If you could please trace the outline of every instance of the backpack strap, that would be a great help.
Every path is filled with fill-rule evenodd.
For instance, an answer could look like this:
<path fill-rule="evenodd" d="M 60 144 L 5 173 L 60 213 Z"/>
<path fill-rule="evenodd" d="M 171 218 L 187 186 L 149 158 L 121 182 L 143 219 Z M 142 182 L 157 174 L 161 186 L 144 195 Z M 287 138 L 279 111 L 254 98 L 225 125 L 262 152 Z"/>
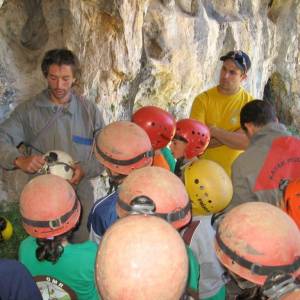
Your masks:
<path fill-rule="evenodd" d="M 197 227 L 200 223 L 200 221 L 192 221 L 185 230 L 182 236 L 183 239 L 186 244 L 186 245 L 190 245 L 192 237 Z"/>

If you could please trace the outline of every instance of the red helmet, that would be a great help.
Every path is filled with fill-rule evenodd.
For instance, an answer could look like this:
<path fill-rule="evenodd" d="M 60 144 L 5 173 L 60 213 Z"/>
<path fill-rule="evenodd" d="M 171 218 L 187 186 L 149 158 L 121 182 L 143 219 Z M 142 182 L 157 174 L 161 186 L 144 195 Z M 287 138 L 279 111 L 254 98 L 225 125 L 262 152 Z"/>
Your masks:
<path fill-rule="evenodd" d="M 147 166 L 152 164 L 154 152 L 153 152 L 150 140 L 148 136 L 144 130 L 133 122 L 125 121 L 118 121 L 110 124 L 103 129 L 97 136 L 95 150 L 94 150 L 96 158 L 107 168 L 119 174 L 128 175 L 132 170 Z"/>
<path fill-rule="evenodd" d="M 188 263 L 187 252 L 183 241 L 177 231 L 165 221 L 153 216 L 133 215 L 121 219 L 112 225 L 105 234 L 101 242 L 97 256 L 96 263 L 96 282 L 101 295 L 105 299 L 115 300 L 124 299 L 163 300 L 170 300 L 179 299 L 182 295 L 185 289 L 188 273 Z"/>
<path fill-rule="evenodd" d="M 38 238 L 48 238 L 60 235 L 70 230 L 76 226 L 80 216 L 81 206 L 71 185 L 64 178 L 54 175 L 49 174 L 36 177 L 26 184 L 20 196 L 20 211 L 22 216 L 23 226 L 27 233 L 32 236 Z"/>
<path fill-rule="evenodd" d="M 132 121 L 144 129 L 147 133 L 151 140 L 152 146 L 154 150 L 160 149 L 166 146 L 172 139 L 175 133 L 176 123 L 174 118 L 171 114 L 164 110 L 160 108 L 153 106 L 147 106 L 143 107 L 135 112 L 132 117 Z"/>
<path fill-rule="evenodd" d="M 209 143 L 210 139 L 210 132 L 207 126 L 198 121 L 191 119 L 182 119 L 176 123 L 176 133 L 174 138 L 181 140 L 187 143 L 187 146 L 184 154 L 185 158 L 190 159 L 194 157 L 202 154 L 206 149 Z"/>
<path fill-rule="evenodd" d="M 283 210 L 291 216 L 298 226 L 299 230 L 300 228 L 300 179 L 299 179 L 289 182 L 284 191 L 282 206 Z"/>
<path fill-rule="evenodd" d="M 184 185 L 180 179 L 177 176 L 163 168 L 153 166 L 136 170 L 128 175 L 120 186 L 119 193 L 119 197 L 116 208 L 119 217 L 123 217 L 129 214 L 136 213 L 147 213 L 156 215 L 166 220 L 178 229 L 187 224 L 191 218 L 191 208 L 188 196 Z"/>
<path fill-rule="evenodd" d="M 215 246 L 217 255 L 222 264 L 235 274 L 251 282 L 259 285 L 263 285 L 267 277 L 274 272 L 280 271 L 298 276 L 300 273 L 300 236 L 298 227 L 288 215 L 278 208 L 267 203 L 261 202 L 247 202 L 236 207 L 229 211 L 220 222 L 216 235 L 216 241 Z"/>

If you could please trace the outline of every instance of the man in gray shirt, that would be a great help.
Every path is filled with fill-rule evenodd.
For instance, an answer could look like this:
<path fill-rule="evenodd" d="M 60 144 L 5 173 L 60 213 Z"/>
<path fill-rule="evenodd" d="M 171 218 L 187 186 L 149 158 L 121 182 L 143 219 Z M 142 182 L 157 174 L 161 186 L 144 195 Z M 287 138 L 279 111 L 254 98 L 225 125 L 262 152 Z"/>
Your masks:
<path fill-rule="evenodd" d="M 232 167 L 233 199 L 226 211 L 240 204 L 250 201 L 258 201 L 267 202 L 276 206 L 281 197 L 281 193 L 279 189 L 280 179 L 288 179 L 293 168 L 298 168 L 298 166 L 293 164 L 284 164 L 280 161 L 289 161 L 290 149 L 294 147 L 294 143 L 299 143 L 298 138 L 290 136 L 284 125 L 278 122 L 275 110 L 269 102 L 260 100 L 254 100 L 245 105 L 242 109 L 240 115 L 241 128 L 244 130 L 250 141 L 248 148 L 235 161 Z M 274 170 L 278 173 L 278 176 L 273 176 Z M 287 146 L 282 150 L 283 142 Z"/>
<path fill-rule="evenodd" d="M 83 207 L 83 215 L 81 225 L 74 239 L 79 242 L 88 239 L 88 232 L 86 228 L 87 215 L 93 203 L 93 189 L 89 179 L 102 173 L 103 167 L 93 158 L 92 151 L 95 132 L 104 126 L 101 114 L 96 105 L 75 93 L 73 86 L 78 77 L 80 72 L 78 58 L 68 49 L 53 49 L 46 53 L 41 64 L 42 72 L 48 83 L 48 88 L 29 100 L 24 102 L 17 107 L 6 121 L 1 124 L 0 129 L 0 166 L 6 169 L 19 169 L 27 173 L 34 174 L 44 165 L 45 161 L 42 155 L 51 150 L 60 150 L 69 154 L 77 163 L 73 165 L 74 174 L 70 182 L 77 186 L 77 192 Z M 22 154 L 18 149 L 23 144 L 30 153 Z"/>

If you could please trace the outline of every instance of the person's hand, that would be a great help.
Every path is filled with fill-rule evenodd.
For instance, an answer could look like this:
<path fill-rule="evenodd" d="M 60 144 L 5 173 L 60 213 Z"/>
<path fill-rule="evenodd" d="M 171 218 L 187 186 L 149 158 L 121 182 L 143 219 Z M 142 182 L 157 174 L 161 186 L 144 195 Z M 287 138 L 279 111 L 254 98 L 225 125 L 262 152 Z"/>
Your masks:
<path fill-rule="evenodd" d="M 223 144 L 217 137 L 220 130 L 219 128 L 214 125 L 207 125 L 210 131 L 211 139 L 210 138 L 209 148 L 213 148 L 222 146 Z"/>
<path fill-rule="evenodd" d="M 70 181 L 71 184 L 73 184 L 77 185 L 81 180 L 84 176 L 85 175 L 84 172 L 79 164 L 75 164 L 74 166 L 73 164 L 73 172 L 74 170 L 73 176 Z"/>
<path fill-rule="evenodd" d="M 223 145 L 220 141 L 215 138 L 212 137 L 210 140 L 209 146 L 207 147 L 212 148 L 219 147 Z"/>
<path fill-rule="evenodd" d="M 14 163 L 16 167 L 27 173 L 35 173 L 42 168 L 42 167 L 45 163 L 43 156 L 39 155 L 34 155 L 30 156 L 21 156 L 17 157 Z"/>

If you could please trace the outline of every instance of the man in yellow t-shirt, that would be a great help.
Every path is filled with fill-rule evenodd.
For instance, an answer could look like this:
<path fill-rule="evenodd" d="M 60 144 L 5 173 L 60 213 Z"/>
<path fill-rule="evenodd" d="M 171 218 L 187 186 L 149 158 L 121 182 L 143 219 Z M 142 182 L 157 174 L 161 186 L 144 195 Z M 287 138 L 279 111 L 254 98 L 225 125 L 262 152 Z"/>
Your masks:
<path fill-rule="evenodd" d="M 219 85 L 208 90 L 202 93 L 196 97 L 193 103 L 191 111 L 190 118 L 195 119 L 206 124 L 210 128 L 211 140 L 207 150 L 202 157 L 212 160 L 220 164 L 230 176 L 231 174 L 231 166 L 233 162 L 237 157 L 248 145 L 248 140 L 244 132 L 240 127 L 240 122 L 239 117 L 241 108 L 253 99 L 251 95 L 241 87 L 241 83 L 247 78 L 247 72 L 251 66 L 251 62 L 249 56 L 242 51 L 230 51 L 219 59 L 224 62 L 220 72 Z"/>

